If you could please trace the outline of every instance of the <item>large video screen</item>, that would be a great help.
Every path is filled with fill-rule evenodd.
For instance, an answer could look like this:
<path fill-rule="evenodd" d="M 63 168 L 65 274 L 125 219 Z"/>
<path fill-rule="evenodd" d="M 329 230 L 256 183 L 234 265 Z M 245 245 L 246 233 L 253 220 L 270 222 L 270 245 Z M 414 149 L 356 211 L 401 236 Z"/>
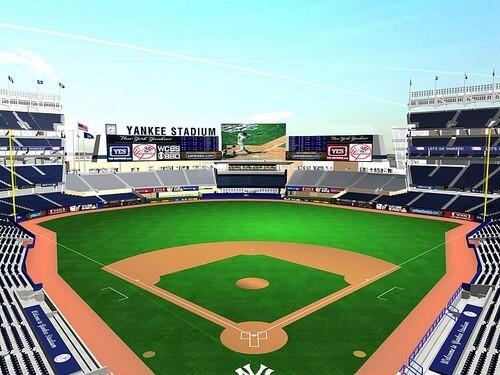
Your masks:
<path fill-rule="evenodd" d="M 238 124 L 221 124 L 222 151 L 222 158 L 229 160 L 284 160 L 286 148 L 286 124 L 282 123 L 270 124 L 257 123 L 249 124 Z"/>
<path fill-rule="evenodd" d="M 218 136 L 145 136 L 123 135 L 111 135 L 107 134 L 107 160 L 111 162 L 146 161 L 163 161 L 186 160 L 217 160 L 221 158 L 221 154 L 218 148 Z"/>
<path fill-rule="evenodd" d="M 341 135 L 337 136 L 292 136 L 288 137 L 288 148 L 286 155 L 286 160 L 327 160 L 336 161 L 367 162 L 372 161 L 373 151 L 373 135 Z"/>

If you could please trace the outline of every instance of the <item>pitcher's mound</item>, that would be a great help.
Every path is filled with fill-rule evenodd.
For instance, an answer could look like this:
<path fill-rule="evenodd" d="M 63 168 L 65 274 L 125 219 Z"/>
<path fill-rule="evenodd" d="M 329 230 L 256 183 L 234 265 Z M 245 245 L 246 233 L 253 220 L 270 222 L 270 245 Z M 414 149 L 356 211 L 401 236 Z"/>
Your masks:
<path fill-rule="evenodd" d="M 265 288 L 270 284 L 267 280 L 259 278 L 245 278 L 238 280 L 236 283 L 237 286 L 244 289 L 260 289 Z"/>

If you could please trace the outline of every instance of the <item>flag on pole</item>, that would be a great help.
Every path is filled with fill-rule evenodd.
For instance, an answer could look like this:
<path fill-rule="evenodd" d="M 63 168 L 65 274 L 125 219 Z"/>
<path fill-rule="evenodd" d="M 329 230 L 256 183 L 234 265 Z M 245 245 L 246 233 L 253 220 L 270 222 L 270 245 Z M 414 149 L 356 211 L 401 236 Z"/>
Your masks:
<path fill-rule="evenodd" d="M 60 82 L 59 83 L 59 87 L 62 89 L 66 88 L 65 87 L 65 85 Z"/>
<path fill-rule="evenodd" d="M 495 69 L 493 69 L 492 76 L 495 77 Z"/>
<path fill-rule="evenodd" d="M 410 79 L 409 84 L 411 87 L 412 85 L 412 79 Z"/>
<path fill-rule="evenodd" d="M 37 80 L 37 84 L 41 85 L 42 83 L 43 85 L 43 80 Z"/>
<path fill-rule="evenodd" d="M 467 73 L 465 73 L 464 79 L 467 80 L 468 78 Z"/>
<path fill-rule="evenodd" d="M 94 139 L 94 137 L 91 133 L 85 132 L 84 131 L 83 135 L 85 139 Z"/>
<path fill-rule="evenodd" d="M 84 125 L 85 124 L 78 123 L 78 128 L 77 126 L 78 130 L 80 130 L 86 132 L 88 132 L 88 126 Z"/>
<path fill-rule="evenodd" d="M 11 83 L 14 83 L 14 80 L 13 79 L 9 74 L 8 79 Z"/>
<path fill-rule="evenodd" d="M 438 76 L 436 74 L 435 79 L 436 82 L 438 80 Z"/>

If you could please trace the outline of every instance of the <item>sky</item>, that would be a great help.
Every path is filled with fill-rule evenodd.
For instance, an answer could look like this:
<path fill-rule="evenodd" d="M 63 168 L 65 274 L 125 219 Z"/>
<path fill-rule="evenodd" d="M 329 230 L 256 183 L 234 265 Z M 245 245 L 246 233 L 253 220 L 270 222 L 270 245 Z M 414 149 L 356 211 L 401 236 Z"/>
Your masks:
<path fill-rule="evenodd" d="M 466 71 L 469 84 L 489 83 L 495 66 L 500 69 L 500 30 L 498 26 L 499 1 L 362 1 L 358 0 L 336 1 L 150 1 L 110 1 L 0 0 L 0 87 L 6 88 L 8 74 L 15 79 L 12 89 L 36 91 L 36 79 L 45 81 L 39 92 L 58 93 L 58 81 L 67 87 L 61 91 L 65 115 L 71 127 L 78 121 L 88 125 L 92 133 L 103 133 L 106 122 L 128 125 L 183 126 L 217 127 L 224 122 L 286 122 L 289 135 L 350 134 L 383 134 L 389 146 L 392 127 L 404 126 L 410 78 L 415 90 L 433 88 L 436 74 L 439 87 L 462 86 Z"/>

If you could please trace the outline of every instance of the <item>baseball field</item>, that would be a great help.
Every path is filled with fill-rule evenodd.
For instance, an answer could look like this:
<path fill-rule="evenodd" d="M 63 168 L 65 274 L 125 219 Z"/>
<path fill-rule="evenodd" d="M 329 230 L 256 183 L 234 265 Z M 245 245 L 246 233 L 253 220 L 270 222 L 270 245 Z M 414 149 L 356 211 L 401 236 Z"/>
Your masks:
<path fill-rule="evenodd" d="M 143 361 L 156 374 L 233 374 L 248 363 L 256 374 L 261 364 L 265 366 L 260 374 L 288 375 L 293 374 L 354 374 L 445 273 L 445 233 L 458 225 L 450 222 L 315 205 L 253 201 L 221 201 L 143 206 L 138 208 L 96 212 L 53 219 L 41 225 L 57 233 L 59 273 L 70 286 Z"/>

